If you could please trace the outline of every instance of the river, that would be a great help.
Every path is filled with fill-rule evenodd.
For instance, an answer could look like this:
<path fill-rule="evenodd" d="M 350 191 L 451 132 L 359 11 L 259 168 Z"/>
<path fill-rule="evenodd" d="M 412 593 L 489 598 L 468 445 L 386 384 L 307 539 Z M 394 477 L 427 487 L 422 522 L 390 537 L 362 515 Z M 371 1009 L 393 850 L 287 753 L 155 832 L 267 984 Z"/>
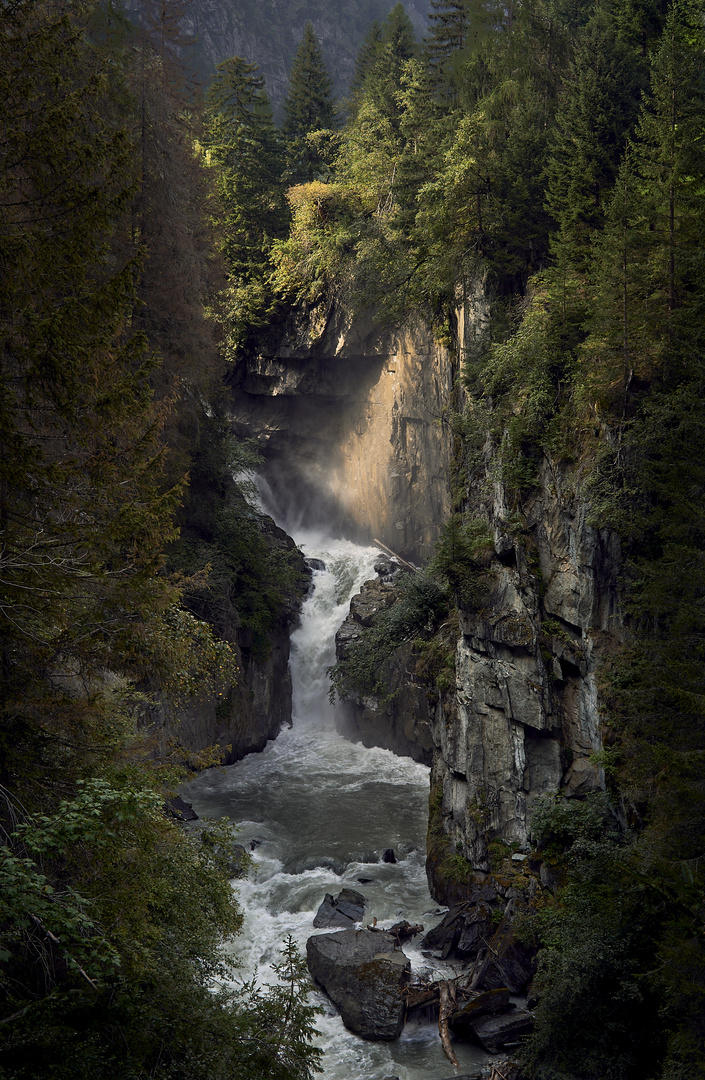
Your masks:
<path fill-rule="evenodd" d="M 282 942 L 290 933 L 305 955 L 305 941 L 313 933 L 312 920 L 326 892 L 337 894 L 344 886 L 358 890 L 367 898 L 365 920 L 388 926 L 402 918 L 429 928 L 440 920 L 440 910 L 429 894 L 424 870 L 429 768 L 376 747 L 370 749 L 348 742 L 336 733 L 326 670 L 335 660 L 334 633 L 347 613 L 351 595 L 374 574 L 373 563 L 379 551 L 318 534 L 297 531 L 294 538 L 307 556 L 321 560 L 326 569 L 314 571 L 313 588 L 303 607 L 300 625 L 292 637 L 293 722 L 262 753 L 252 754 L 228 768 L 207 770 L 192 781 L 183 792 L 199 815 L 217 818 L 226 815 L 237 824 L 240 842 L 254 847 L 250 880 L 235 882 L 245 917 L 243 931 L 234 944 L 244 978 L 256 975 L 261 984 L 272 980 L 271 964 L 278 960 Z M 315 991 L 315 1000 L 325 1011 L 317 1018 L 318 1044 L 324 1049 L 323 1080 L 382 1080 L 393 1075 L 401 1080 L 441 1080 L 454 1073 L 441 1048 L 436 1024 L 426 1020 L 408 1022 L 399 1041 L 392 1043 L 367 1043 L 348 1032 L 326 996 Z M 456 1048 L 462 1072 L 473 1071 L 488 1058 L 480 1049 L 460 1044 Z M 431 970 L 434 962 L 409 945 L 404 948 L 415 970 Z M 396 863 L 382 862 L 381 855 L 388 847 L 395 851 Z"/>

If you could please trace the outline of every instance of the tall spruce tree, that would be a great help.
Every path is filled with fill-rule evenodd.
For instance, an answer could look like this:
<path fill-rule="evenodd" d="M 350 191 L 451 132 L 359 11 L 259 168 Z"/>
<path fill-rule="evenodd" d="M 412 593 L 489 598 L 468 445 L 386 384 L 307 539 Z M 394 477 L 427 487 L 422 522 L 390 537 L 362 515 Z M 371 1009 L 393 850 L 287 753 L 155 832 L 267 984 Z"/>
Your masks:
<path fill-rule="evenodd" d="M 397 133 L 403 108 L 399 98 L 406 65 L 416 53 L 417 49 L 413 27 L 402 4 L 397 3 L 382 24 L 379 44 L 374 61 L 370 66 L 365 82 L 365 98 L 381 115 L 385 117 Z"/>
<path fill-rule="evenodd" d="M 426 41 L 425 52 L 432 81 L 437 93 L 452 103 L 457 101 L 459 71 L 469 52 L 483 37 L 487 20 L 487 9 L 482 5 L 473 5 L 470 0 L 431 0 L 429 16 L 430 35 Z"/>
<path fill-rule="evenodd" d="M 210 163 L 217 167 L 217 185 L 220 209 L 216 215 L 221 247 L 229 275 L 230 291 L 224 313 L 229 354 L 234 359 L 233 352 L 266 317 L 272 297 L 268 282 L 270 245 L 287 230 L 288 215 L 282 180 L 284 165 L 283 150 L 273 123 L 272 112 L 263 77 L 257 74 L 257 66 L 239 57 L 235 57 L 218 65 L 216 77 L 206 98 L 204 143 Z"/>
<path fill-rule="evenodd" d="M 314 32 L 312 24 L 308 22 L 291 68 L 288 91 L 284 103 L 284 119 L 282 131 L 286 145 L 287 161 L 290 179 L 295 182 L 312 182 L 323 166 L 323 145 L 310 137 L 317 133 L 327 131 L 335 127 L 335 107 L 333 97 L 333 84 L 325 65 L 318 40 Z"/>
<path fill-rule="evenodd" d="M 382 38 L 382 28 L 379 21 L 375 20 L 371 25 L 357 54 L 354 73 L 350 88 L 350 112 L 353 119 L 359 107 L 368 75 L 375 65 Z"/>

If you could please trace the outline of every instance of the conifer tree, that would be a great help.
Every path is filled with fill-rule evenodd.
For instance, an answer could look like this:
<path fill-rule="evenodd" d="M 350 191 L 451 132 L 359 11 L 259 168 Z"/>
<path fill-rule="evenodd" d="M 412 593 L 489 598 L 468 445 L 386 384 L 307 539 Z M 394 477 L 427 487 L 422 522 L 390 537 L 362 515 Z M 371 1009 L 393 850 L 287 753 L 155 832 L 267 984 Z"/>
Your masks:
<path fill-rule="evenodd" d="M 322 166 L 321 145 L 308 137 L 315 133 L 329 130 L 335 126 L 335 109 L 332 92 L 333 88 L 312 24 L 308 22 L 291 68 L 288 91 L 284 103 L 285 116 L 282 131 L 287 147 L 287 157 L 290 177 L 293 182 L 312 181 Z"/>
<path fill-rule="evenodd" d="M 374 62 L 370 66 L 365 82 L 365 98 L 390 123 L 397 132 L 402 110 L 399 98 L 399 94 L 406 65 L 415 55 L 417 50 L 413 27 L 402 4 L 397 3 L 382 24 L 380 39 Z"/>
<path fill-rule="evenodd" d="M 602 226 L 604 218 L 604 208 L 617 172 L 627 133 L 636 118 L 637 100 L 634 52 L 618 40 L 612 20 L 602 11 L 596 14 L 582 33 L 558 103 L 550 155 L 547 166 L 547 205 L 559 226 L 556 249 L 580 274 L 586 271 L 591 235 Z"/>
<path fill-rule="evenodd" d="M 216 77 L 206 98 L 204 143 L 210 163 L 217 167 L 217 185 L 220 208 L 216 216 L 221 248 L 229 275 L 230 293 L 225 312 L 229 357 L 234 360 L 234 352 L 255 327 L 262 324 L 272 299 L 267 281 L 271 243 L 285 232 L 288 217 L 281 179 L 284 165 L 282 148 L 274 126 L 271 107 L 262 76 L 258 75 L 256 66 L 238 56 L 218 65 Z"/>
<path fill-rule="evenodd" d="M 453 102 L 457 101 L 459 69 L 468 52 L 482 37 L 487 19 L 486 9 L 481 5 L 471 5 L 470 0 L 431 0 L 429 18 L 431 33 L 426 42 L 425 52 L 433 84 L 441 97 Z"/>
<path fill-rule="evenodd" d="M 356 58 L 354 75 L 351 83 L 350 94 L 351 111 L 353 118 L 359 107 L 368 75 L 373 68 L 376 62 L 382 38 L 382 28 L 379 21 L 375 20 L 371 25 L 359 50 Z"/>

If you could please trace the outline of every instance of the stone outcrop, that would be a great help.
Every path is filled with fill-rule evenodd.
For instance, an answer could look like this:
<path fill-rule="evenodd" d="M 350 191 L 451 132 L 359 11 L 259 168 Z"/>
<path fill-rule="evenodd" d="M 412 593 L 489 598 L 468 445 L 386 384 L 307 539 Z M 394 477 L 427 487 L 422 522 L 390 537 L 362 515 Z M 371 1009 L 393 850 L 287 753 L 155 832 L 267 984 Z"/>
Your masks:
<path fill-rule="evenodd" d="M 314 928 L 351 928 L 363 918 L 366 901 L 364 896 L 355 890 L 344 889 L 335 897 L 330 894 L 326 894 L 313 920 Z"/>
<path fill-rule="evenodd" d="M 430 723 L 430 708 L 426 689 L 413 675 L 414 659 L 413 646 L 409 643 L 397 650 L 384 667 L 385 695 L 354 695 L 337 706 L 336 713 L 336 727 L 345 737 L 366 746 L 379 746 L 428 765 L 431 765 L 433 746 Z M 368 629 L 374 625 L 378 615 L 394 603 L 396 594 L 393 582 L 374 579 L 363 584 L 361 591 L 352 599 L 349 614 L 336 635 L 336 654 L 339 661 L 345 658 L 351 645 Z"/>
<path fill-rule="evenodd" d="M 176 745 L 189 757 L 217 744 L 224 752 L 221 759 L 224 764 L 231 764 L 249 753 L 262 750 L 268 741 L 275 738 L 283 726 L 291 724 L 292 688 L 289 668 L 290 634 L 298 619 L 301 603 L 310 579 L 310 572 L 292 539 L 269 520 L 267 531 L 270 543 L 298 561 L 298 579 L 277 614 L 269 633 L 270 649 L 264 658 L 254 655 L 249 636 L 239 624 L 237 613 L 233 608 L 229 638 L 239 673 L 235 684 L 226 687 L 219 698 L 208 687 L 175 710 L 164 703 L 151 706 L 145 719 L 157 756 L 166 757 Z"/>
<path fill-rule="evenodd" d="M 307 960 L 311 975 L 339 1008 L 343 1022 L 348 1029 L 368 1040 L 391 1041 L 400 1037 L 404 1018 L 404 1002 L 401 991 L 409 977 L 410 963 L 392 935 L 381 932 L 348 929 L 334 933 L 311 936 L 307 942 Z"/>
<path fill-rule="evenodd" d="M 520 531 L 509 531 L 504 493 L 496 486 L 493 504 L 481 506 L 494 526 L 496 555 L 492 569 L 493 588 L 483 610 L 461 613 L 461 633 L 456 652 L 456 688 L 432 714 L 431 725 L 435 749 L 431 784 L 441 793 L 439 817 L 451 851 L 461 853 L 477 871 L 489 870 L 488 842 L 498 838 L 527 850 L 532 805 L 538 796 L 559 790 L 572 797 L 603 787 L 604 777 L 594 758 L 601 745 L 596 669 L 605 650 L 618 638 L 621 626 L 617 582 L 620 554 L 617 538 L 606 530 L 595 530 L 587 520 L 588 506 L 575 495 L 575 477 L 545 460 L 539 472 L 539 487 L 526 505 Z M 442 891 L 432 857 L 429 868 L 431 885 L 439 895 Z"/>

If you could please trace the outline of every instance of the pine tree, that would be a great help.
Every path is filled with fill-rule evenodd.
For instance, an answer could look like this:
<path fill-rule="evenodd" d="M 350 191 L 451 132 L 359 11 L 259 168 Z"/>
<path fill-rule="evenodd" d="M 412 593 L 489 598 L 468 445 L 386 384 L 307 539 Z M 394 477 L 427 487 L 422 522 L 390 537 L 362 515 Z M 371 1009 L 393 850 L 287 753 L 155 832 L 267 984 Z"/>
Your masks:
<path fill-rule="evenodd" d="M 365 98 L 380 115 L 384 116 L 397 133 L 402 110 L 399 98 L 402 82 L 407 63 L 416 55 L 417 49 L 413 27 L 401 3 L 397 3 L 382 24 L 380 38 L 375 60 L 371 65 L 365 81 Z"/>
<path fill-rule="evenodd" d="M 350 111 L 353 119 L 359 107 L 364 91 L 366 81 L 377 60 L 382 38 L 382 28 L 379 21 L 375 20 L 371 25 L 359 50 L 356 58 L 354 74 L 350 88 Z"/>
<path fill-rule="evenodd" d="M 426 41 L 425 52 L 432 81 L 437 93 L 443 98 L 453 102 L 457 102 L 459 69 L 469 53 L 486 34 L 488 14 L 485 6 L 471 4 L 471 0 L 431 0 L 429 16 L 431 35 Z"/>
<path fill-rule="evenodd" d="M 697 5 L 681 0 L 673 5 L 652 65 L 651 88 L 630 149 L 623 162 L 609 208 L 607 224 L 597 243 L 592 277 L 595 291 L 594 312 L 585 349 L 585 378 L 593 398 L 608 404 L 616 399 L 623 402 L 633 377 L 643 382 L 659 377 L 675 378 L 697 366 L 705 342 L 702 331 L 704 306 L 702 237 L 705 226 L 702 194 L 705 187 L 705 94 L 703 90 L 703 32 Z"/>
<path fill-rule="evenodd" d="M 272 242 L 286 231 L 288 215 L 281 178 L 284 166 L 282 148 L 274 126 L 269 99 L 256 66 L 238 56 L 218 65 L 216 77 L 206 98 L 204 143 L 209 162 L 216 167 L 219 208 L 216 219 L 221 248 L 229 274 L 230 294 L 225 304 L 224 318 L 226 326 L 228 357 L 235 361 L 235 352 L 255 328 L 263 324 L 272 301 L 268 279 L 270 267 L 269 259 Z"/>
<path fill-rule="evenodd" d="M 332 129 L 335 125 L 335 108 L 332 93 L 332 81 L 325 66 L 320 47 L 310 21 L 306 26 L 290 72 L 288 93 L 284 101 L 285 119 L 281 129 L 287 146 L 287 158 L 290 178 L 294 182 L 312 182 L 323 165 L 320 143 L 308 137 Z"/>
<path fill-rule="evenodd" d="M 581 34 L 557 107 L 554 132 L 547 168 L 547 206 L 558 224 L 556 250 L 579 274 L 586 271 L 591 235 L 603 225 L 605 206 L 615 179 L 627 135 L 636 118 L 638 100 L 635 58 L 632 51 L 618 40 L 612 20 L 602 12 L 598 12 Z"/>

